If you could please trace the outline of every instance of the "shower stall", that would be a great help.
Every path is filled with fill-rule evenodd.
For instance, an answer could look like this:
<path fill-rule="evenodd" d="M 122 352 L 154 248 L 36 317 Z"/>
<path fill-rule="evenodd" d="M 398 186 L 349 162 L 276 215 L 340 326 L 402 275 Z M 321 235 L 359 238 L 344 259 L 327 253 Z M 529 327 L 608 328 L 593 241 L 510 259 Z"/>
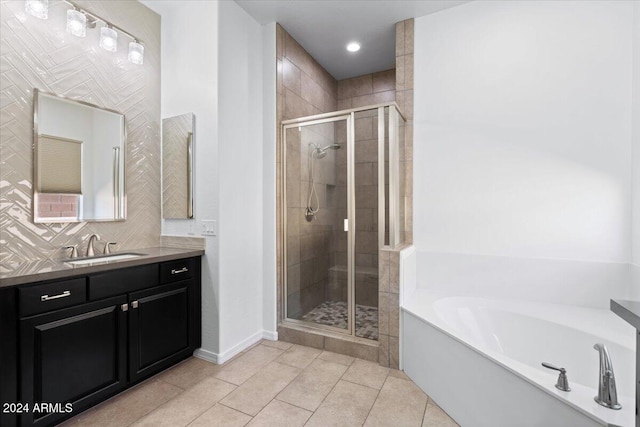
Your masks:
<path fill-rule="evenodd" d="M 284 321 L 292 323 L 374 340 L 378 338 L 378 268 L 379 250 L 384 246 L 395 246 L 401 241 L 400 224 L 405 220 L 402 200 L 404 176 L 400 160 L 404 144 L 405 120 L 395 103 L 387 103 L 282 121 L 282 183 L 283 241 Z"/>

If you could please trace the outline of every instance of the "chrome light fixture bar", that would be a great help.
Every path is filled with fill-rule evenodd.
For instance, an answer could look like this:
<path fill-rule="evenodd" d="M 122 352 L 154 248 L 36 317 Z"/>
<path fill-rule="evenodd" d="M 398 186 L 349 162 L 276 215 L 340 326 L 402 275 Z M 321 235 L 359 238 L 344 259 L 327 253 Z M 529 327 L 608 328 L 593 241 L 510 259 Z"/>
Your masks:
<path fill-rule="evenodd" d="M 95 14 L 90 12 L 69 0 L 62 0 L 73 7 L 67 13 L 67 32 L 78 37 L 85 37 L 87 25 L 91 28 L 95 27 L 96 22 L 101 22 L 105 25 L 101 28 L 100 45 L 103 49 L 112 52 L 117 52 L 117 47 L 118 33 L 121 33 L 133 40 L 129 44 L 128 60 L 133 63 L 139 65 L 143 64 L 144 54 L 144 47 L 141 40 L 137 37 L 125 30 Z M 31 15 L 40 19 L 48 19 L 48 8 L 49 0 L 25 0 L 25 11 Z"/>

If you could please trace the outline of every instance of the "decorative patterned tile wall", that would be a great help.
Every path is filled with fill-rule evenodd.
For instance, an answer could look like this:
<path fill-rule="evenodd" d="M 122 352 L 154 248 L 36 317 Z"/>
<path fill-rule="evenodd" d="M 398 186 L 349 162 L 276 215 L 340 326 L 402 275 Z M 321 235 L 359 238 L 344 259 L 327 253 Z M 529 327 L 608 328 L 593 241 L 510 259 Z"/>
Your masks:
<path fill-rule="evenodd" d="M 139 37 L 145 44 L 144 66 L 134 65 L 127 61 L 127 37 L 120 37 L 117 54 L 107 52 L 98 47 L 99 28 L 87 30 L 87 38 L 77 38 L 65 32 L 67 4 L 57 0 L 49 1 L 49 20 L 41 20 L 24 13 L 24 1 L 0 1 L 0 272 L 18 271 L 22 262 L 58 258 L 64 256 L 60 248 L 65 245 L 80 244 L 82 250 L 88 236 L 95 233 L 108 240 L 118 242 L 117 249 L 128 249 L 152 246 L 159 244 L 160 226 L 160 16 L 136 1 L 78 1 L 81 6 L 111 21 Z M 34 88 L 118 110 L 125 114 L 127 121 L 126 179 L 127 191 L 127 220 L 123 222 L 49 224 L 34 224 L 32 218 L 32 104 Z"/>

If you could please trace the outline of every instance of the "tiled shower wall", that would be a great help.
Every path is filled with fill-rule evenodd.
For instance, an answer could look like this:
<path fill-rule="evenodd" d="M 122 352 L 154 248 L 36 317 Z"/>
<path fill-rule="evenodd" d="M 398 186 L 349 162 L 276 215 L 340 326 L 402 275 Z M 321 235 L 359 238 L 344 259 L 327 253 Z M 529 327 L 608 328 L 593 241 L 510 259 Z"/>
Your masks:
<path fill-rule="evenodd" d="M 386 248 L 380 251 L 379 266 L 379 340 L 380 344 L 378 361 L 381 365 L 395 368 L 399 367 L 399 261 L 400 250 L 413 241 L 413 206 L 412 202 L 413 188 L 413 84 L 414 77 L 413 68 L 414 19 L 409 19 L 396 24 L 396 102 L 406 118 L 404 146 L 400 146 L 401 175 L 404 179 L 401 185 L 401 195 L 405 196 L 401 203 L 404 221 L 401 225 L 401 244 L 394 248 Z"/>
<path fill-rule="evenodd" d="M 53 259 L 63 256 L 61 247 L 78 243 L 82 251 L 88 236 L 97 232 L 103 239 L 118 242 L 117 250 L 153 246 L 159 244 L 160 226 L 160 17 L 137 1 L 77 1 L 81 6 L 114 23 L 139 37 L 145 44 L 144 66 L 134 65 L 127 61 L 127 37 L 120 37 L 117 54 L 106 52 L 98 47 L 99 28 L 87 30 L 87 38 L 77 38 L 65 32 L 67 4 L 55 0 L 49 1 L 49 20 L 41 20 L 24 13 L 24 1 L 1 1 L 0 26 L 1 37 L 0 52 L 0 272 L 15 271 L 26 261 Z M 32 209 L 32 115 L 33 87 L 120 111 L 125 114 L 127 123 L 126 175 L 127 202 L 127 219 L 123 222 L 50 224 L 34 224 Z"/>
<path fill-rule="evenodd" d="M 355 268 L 356 304 L 378 307 L 378 138 L 377 110 L 366 110 L 355 114 L 355 181 L 356 215 Z M 338 81 L 338 109 L 347 109 L 382 103 L 393 102 L 395 98 L 395 69 L 388 70 Z M 330 287 L 334 289 L 346 289 L 347 274 L 346 265 L 344 270 L 335 272 L 331 280 L 339 282 Z M 343 185 L 346 193 L 346 167 L 338 170 L 338 185 Z M 339 200 L 346 205 L 346 197 Z M 346 138 L 346 132 L 341 132 L 342 137 Z M 346 248 L 346 244 L 338 247 Z M 346 206 L 341 210 L 346 212 Z M 347 259 L 345 254 L 341 259 Z M 347 153 L 338 153 L 345 156 Z M 346 164 L 346 159 L 341 164 Z"/>
<path fill-rule="evenodd" d="M 281 26 L 276 25 L 277 89 L 277 107 L 276 111 L 277 131 L 276 167 L 277 171 L 277 233 L 279 237 L 277 243 L 277 258 L 278 319 L 282 319 L 284 315 L 283 298 L 284 286 L 282 266 L 283 246 L 282 235 L 283 227 L 281 165 L 283 155 L 281 146 L 280 123 L 284 120 L 327 112 L 336 111 L 337 83 L 334 78 L 307 53 Z M 310 226 L 304 219 L 303 208 L 299 206 L 292 206 L 287 213 L 287 220 L 290 226 L 286 236 L 289 240 L 287 265 L 289 277 L 295 278 L 314 273 L 316 264 L 320 268 L 325 265 L 324 273 L 327 272 L 329 261 L 323 257 L 328 254 L 326 236 L 323 227 L 312 227 L 317 229 L 310 233 L 305 232 L 305 237 L 301 239 L 302 231 L 298 226 Z M 305 306 L 311 305 L 322 296 L 324 299 L 324 290 L 316 286 L 315 291 L 307 293 L 311 299 L 304 302 Z M 301 291 L 292 285 L 290 292 L 298 292 L 298 302 L 302 304 Z M 327 279 L 318 271 L 314 285 Z M 301 181 L 297 191 L 304 193 L 306 189 Z M 304 267 L 301 261 L 301 253 L 305 259 Z M 297 164 L 302 168 L 302 157 Z M 295 138 L 295 132 L 291 132 L 292 138 Z M 295 187 L 290 185 L 290 189 L 295 191 Z M 302 200 L 300 195 L 296 200 Z M 295 299 L 297 295 L 290 295 Z M 321 281 L 318 275 L 323 276 Z"/>

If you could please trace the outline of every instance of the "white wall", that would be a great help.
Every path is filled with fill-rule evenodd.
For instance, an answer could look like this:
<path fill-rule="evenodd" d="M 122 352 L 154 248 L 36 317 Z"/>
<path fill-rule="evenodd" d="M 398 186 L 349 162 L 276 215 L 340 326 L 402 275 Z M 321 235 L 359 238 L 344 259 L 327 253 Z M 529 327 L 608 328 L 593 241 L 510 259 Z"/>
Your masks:
<path fill-rule="evenodd" d="M 471 254 L 493 256 L 496 276 L 500 274 L 501 257 L 566 260 L 613 264 L 616 275 L 622 269 L 628 277 L 631 258 L 632 106 L 632 60 L 633 2 L 473 2 L 415 20 L 414 241 L 419 250 L 449 254 Z"/>
<path fill-rule="evenodd" d="M 633 54 L 634 52 L 633 97 L 634 106 L 633 109 L 633 210 L 632 230 L 633 234 L 632 263 L 633 290 L 632 298 L 640 301 L 640 3 L 634 2 L 634 8 L 635 24 L 634 45 Z"/>
<path fill-rule="evenodd" d="M 196 115 L 195 170 L 195 220 L 163 220 L 163 235 L 200 235 L 203 220 L 217 220 L 217 236 L 206 238 L 207 245 L 203 265 L 203 345 L 199 355 L 221 363 L 262 337 L 276 338 L 275 248 L 275 24 L 261 26 L 234 2 L 200 1 L 143 1 L 162 16 L 162 118 L 192 112 Z"/>
<path fill-rule="evenodd" d="M 163 118 L 192 112 L 196 115 L 195 150 L 195 220 L 163 220 L 162 231 L 164 235 L 187 235 L 201 229 L 197 226 L 202 219 L 218 219 L 219 201 L 218 170 L 218 103 L 218 33 L 210 30 L 218 20 L 218 4 L 214 1 L 144 1 L 143 3 L 161 15 L 162 49 L 162 97 L 161 106 Z M 219 317 L 218 240 L 214 237 L 207 237 L 202 269 L 202 349 L 212 354 L 219 353 Z"/>
<path fill-rule="evenodd" d="M 276 246 L 276 60 L 276 22 L 263 26 L 263 106 L 264 110 L 263 131 L 263 247 L 263 327 L 266 338 L 277 339 L 277 314 L 276 267 L 277 263 Z"/>
<path fill-rule="evenodd" d="M 219 96 L 218 100 L 220 205 L 219 215 L 220 269 L 220 353 L 223 358 L 245 345 L 247 341 L 262 337 L 263 230 L 263 84 L 262 27 L 234 2 L 222 1 L 219 8 Z"/>

